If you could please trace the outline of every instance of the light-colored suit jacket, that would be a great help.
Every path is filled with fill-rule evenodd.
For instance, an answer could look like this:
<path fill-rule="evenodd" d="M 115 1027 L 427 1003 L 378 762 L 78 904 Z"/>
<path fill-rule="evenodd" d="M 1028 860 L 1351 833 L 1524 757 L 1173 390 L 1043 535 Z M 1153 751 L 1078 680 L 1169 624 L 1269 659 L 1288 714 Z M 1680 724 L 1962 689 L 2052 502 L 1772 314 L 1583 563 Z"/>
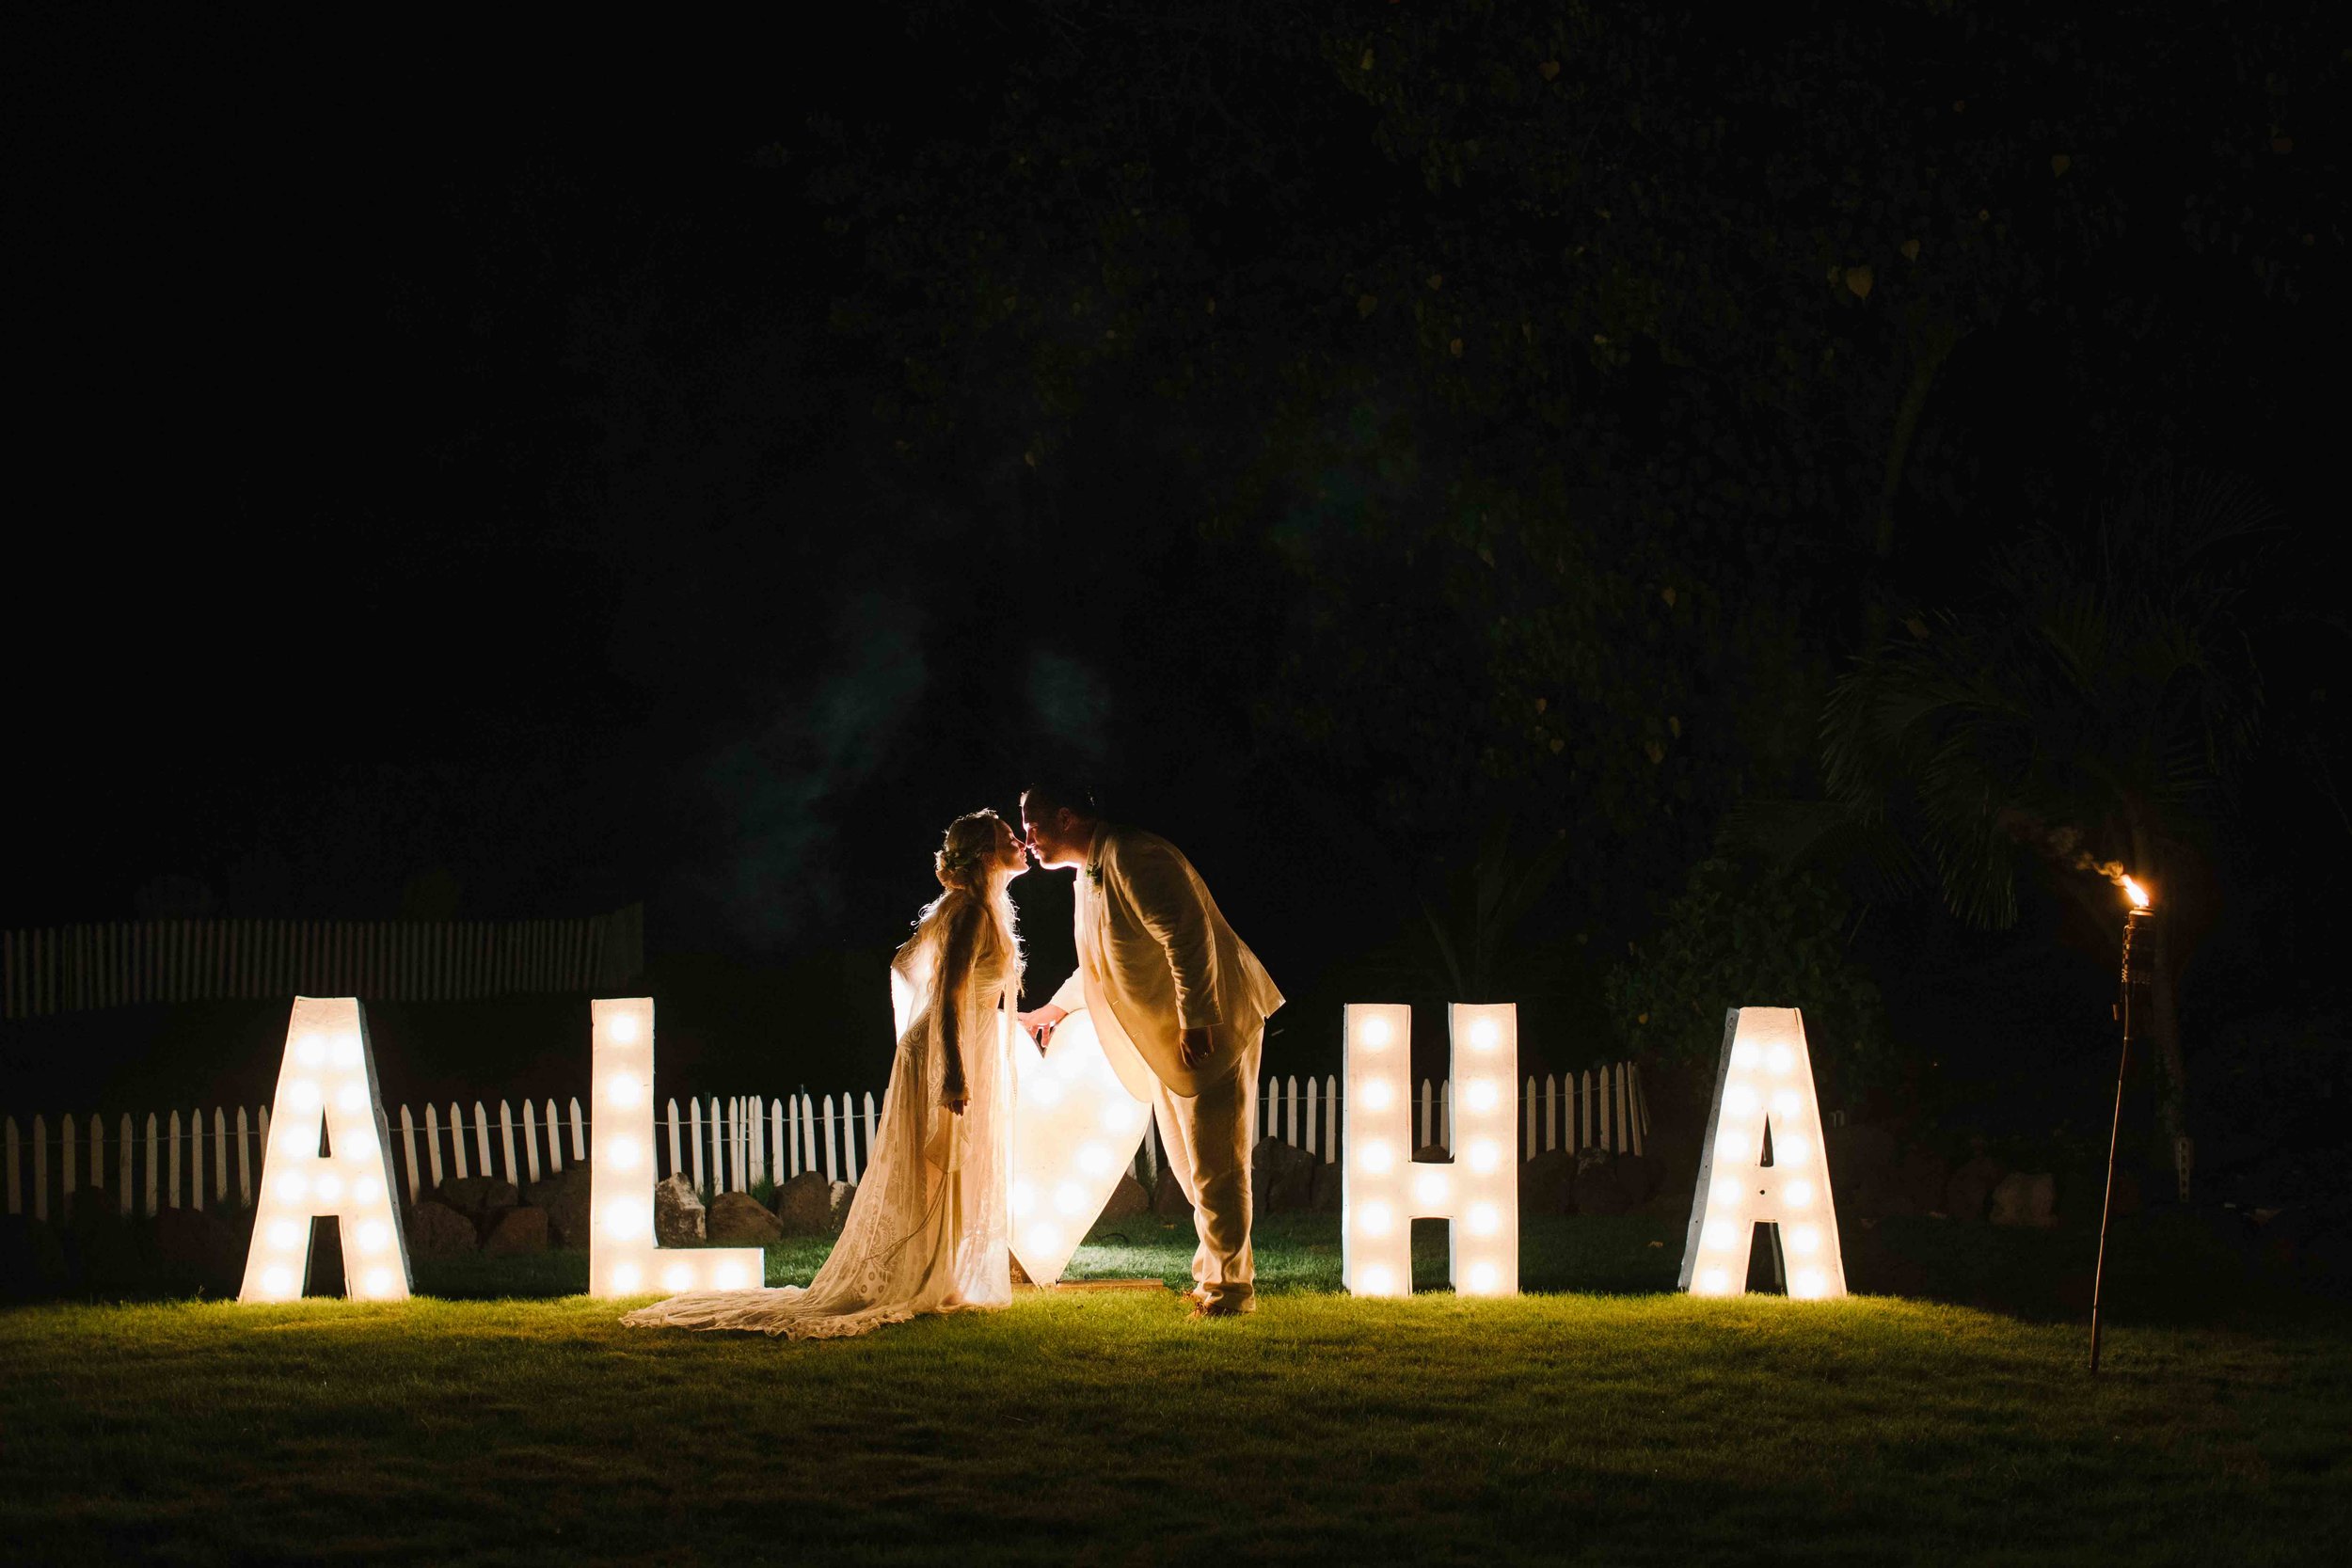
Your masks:
<path fill-rule="evenodd" d="M 1246 1047 L 1284 999 L 1259 960 L 1226 922 L 1200 874 L 1174 845 L 1141 829 L 1103 823 L 1076 879 L 1074 923 L 1078 967 L 1051 998 L 1065 1012 L 1086 1007 L 1115 1069 L 1139 1098 L 1148 1098 L 1150 1084 L 1136 1081 L 1140 1065 L 1177 1093 L 1188 1096 L 1237 1070 Z M 1215 1047 L 1208 1060 L 1187 1068 L 1178 1045 L 1184 1028 L 1210 1026 Z"/>

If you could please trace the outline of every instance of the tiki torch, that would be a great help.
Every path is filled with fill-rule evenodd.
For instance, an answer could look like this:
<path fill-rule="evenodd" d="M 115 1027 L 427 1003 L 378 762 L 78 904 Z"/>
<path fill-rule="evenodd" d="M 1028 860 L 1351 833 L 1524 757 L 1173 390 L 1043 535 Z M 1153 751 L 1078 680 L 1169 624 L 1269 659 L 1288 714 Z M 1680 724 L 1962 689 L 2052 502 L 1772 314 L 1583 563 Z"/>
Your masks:
<path fill-rule="evenodd" d="M 2133 1023 L 2133 942 L 2141 920 L 2152 918 L 2150 896 L 2140 884 L 2126 875 L 2117 880 L 2131 903 L 2123 929 L 2121 970 L 2121 996 L 2117 1011 L 2122 1023 L 2122 1044 L 2115 1107 L 2101 1221 L 2090 1312 L 2090 1370 L 2094 1374 L 2098 1371 L 2101 1344 L 2101 1304 L 2105 1254 L 2115 1193 L 2115 1173 Z"/>

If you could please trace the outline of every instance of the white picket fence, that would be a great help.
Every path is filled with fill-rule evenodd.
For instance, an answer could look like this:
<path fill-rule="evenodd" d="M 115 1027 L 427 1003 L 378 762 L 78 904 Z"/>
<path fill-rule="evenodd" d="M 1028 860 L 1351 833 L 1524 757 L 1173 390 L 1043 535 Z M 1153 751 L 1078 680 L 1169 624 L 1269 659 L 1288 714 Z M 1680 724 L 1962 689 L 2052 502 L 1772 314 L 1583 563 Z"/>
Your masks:
<path fill-rule="evenodd" d="M 1528 1077 L 1518 1099 L 1522 1125 L 1521 1159 L 1530 1162 L 1541 1153 L 1560 1148 L 1575 1151 L 1589 1148 L 1642 1154 L 1651 1123 L 1638 1064 L 1623 1060 L 1576 1074 Z M 1339 1155 L 1341 1086 L 1337 1076 L 1306 1078 L 1303 1096 L 1299 1077 L 1268 1076 L 1259 1099 L 1260 1136 L 1274 1137 L 1336 1164 Z M 1453 1147 L 1451 1083 L 1422 1080 L 1418 1098 L 1417 1148 Z"/>
<path fill-rule="evenodd" d="M 111 1128 L 103 1116 L 49 1117 L 34 1114 L 27 1129 L 12 1115 L 0 1121 L 5 1156 L 6 1212 L 45 1221 L 75 1204 L 107 1193 L 121 1214 L 153 1215 L 163 1208 L 249 1205 L 270 1118 L 267 1106 L 119 1115 Z M 685 1174 L 698 1190 L 746 1191 L 764 1177 L 783 1180 L 809 1170 L 852 1183 L 870 1156 L 880 1119 L 874 1094 L 815 1097 L 803 1091 L 787 1097 L 672 1098 L 657 1121 L 657 1176 Z M 447 1179 L 491 1175 L 517 1184 L 542 1180 L 586 1157 L 590 1125 L 576 1096 L 561 1110 L 555 1101 L 500 1101 L 494 1113 L 479 1099 L 469 1113 L 461 1104 L 388 1107 L 395 1150 L 411 1201 Z"/>
<path fill-rule="evenodd" d="M 183 919 L 92 924 L 0 932 L 0 1017 L 12 1019 L 148 1003 L 311 995 L 361 995 L 370 1000 L 429 1001 L 617 990 L 644 972 L 644 910 L 635 904 L 604 915 L 576 919 L 482 922 Z"/>
<path fill-rule="evenodd" d="M 120 1213 L 152 1215 L 164 1208 L 248 1205 L 270 1120 L 267 1106 L 119 1115 L 111 1131 L 103 1116 L 60 1117 L 54 1132 L 45 1114 L 31 1117 L 28 1132 L 12 1115 L 4 1121 L 6 1212 L 46 1220 L 80 1200 L 108 1193 Z M 657 1121 L 657 1176 L 685 1174 L 696 1189 L 723 1193 L 820 1170 L 828 1180 L 856 1181 L 877 1138 L 880 1104 L 872 1092 L 816 1097 L 803 1090 L 785 1097 L 671 1098 Z M 410 1200 L 448 1179 L 492 1175 L 518 1185 L 541 1180 L 586 1158 L 590 1125 L 576 1096 L 561 1108 L 554 1099 L 471 1105 L 425 1103 L 421 1116 L 405 1103 L 387 1112 Z M 1577 1074 L 1527 1079 L 1520 1096 L 1523 1160 L 1557 1148 L 1642 1153 L 1650 1117 L 1637 1063 L 1618 1062 Z M 1260 1132 L 1337 1162 L 1342 1120 L 1339 1079 L 1268 1076 L 1258 1103 Z M 1418 1098 L 1418 1147 L 1452 1147 L 1452 1085 L 1424 1078 Z M 1163 1157 L 1155 1130 L 1147 1133 L 1133 1168 L 1148 1184 Z"/>

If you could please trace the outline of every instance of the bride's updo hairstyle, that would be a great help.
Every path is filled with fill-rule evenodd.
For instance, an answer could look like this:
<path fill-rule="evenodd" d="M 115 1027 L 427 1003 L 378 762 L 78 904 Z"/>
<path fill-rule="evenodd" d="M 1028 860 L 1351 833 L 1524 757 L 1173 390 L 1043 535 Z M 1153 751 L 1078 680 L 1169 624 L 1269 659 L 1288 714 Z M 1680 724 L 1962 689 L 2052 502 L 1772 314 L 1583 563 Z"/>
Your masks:
<path fill-rule="evenodd" d="M 985 809 L 957 817 L 947 828 L 941 849 L 934 856 L 934 872 L 942 887 L 985 896 L 987 892 L 988 867 L 995 849 L 1000 818 L 993 810 Z"/>

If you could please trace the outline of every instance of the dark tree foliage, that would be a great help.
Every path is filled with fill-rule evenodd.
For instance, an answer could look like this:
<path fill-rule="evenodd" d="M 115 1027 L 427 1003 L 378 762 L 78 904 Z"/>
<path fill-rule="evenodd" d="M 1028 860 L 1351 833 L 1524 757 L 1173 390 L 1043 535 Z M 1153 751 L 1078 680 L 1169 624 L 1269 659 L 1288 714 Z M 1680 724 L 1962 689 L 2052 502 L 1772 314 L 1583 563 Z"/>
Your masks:
<path fill-rule="evenodd" d="M 2279 518 L 2242 484 L 2150 474 L 2104 515 L 2087 546 L 2046 532 L 2026 540 L 2001 564 L 1986 600 L 1963 611 L 1914 616 L 1836 686 L 1824 723 L 1825 771 L 1836 807 L 1853 822 L 1918 847 L 1917 872 L 1967 922 L 1996 927 L 2015 921 L 2020 867 L 2046 876 L 2102 934 L 2120 929 L 2124 905 L 2107 880 L 2131 873 L 2160 900 L 2139 959 L 2153 987 L 2147 1033 L 2163 1075 L 2157 1114 L 2166 1144 L 2189 1131 L 2187 1075 L 2180 1020 L 2180 977 L 2213 922 L 2217 828 L 2259 735 L 2263 683 L 2256 652 L 2282 606 L 2249 597 L 2280 537 Z"/>
<path fill-rule="evenodd" d="M 2106 6 L 2063 13 L 1928 1 L 1869 8 L 1099 3 L 923 8 L 914 40 L 985 58 L 943 130 L 820 119 L 792 153 L 864 275 L 835 317 L 903 371 L 878 408 L 911 446 L 948 438 L 1013 454 L 1047 486 L 1104 405 L 1136 405 L 1196 475 L 1201 530 L 1258 545 L 1299 584 L 1276 684 L 1257 704 L 1263 759 L 1422 909 L 1453 983 L 1485 982 L 1502 915 L 1544 904 L 1561 929 L 1622 926 L 1704 853 L 1732 802 L 1808 788 L 1815 719 L 1834 659 L 1885 629 L 1890 605 L 1949 581 L 2004 520 L 2061 509 L 2078 475 L 2183 436 L 2219 402 L 2275 403 L 2240 349 L 2249 325 L 2294 314 L 2342 252 L 2341 188 L 2328 176 L 2343 66 L 2313 8 Z M 1547 849 L 1536 898 L 1479 868 L 1498 832 Z"/>
<path fill-rule="evenodd" d="M 1644 1056 L 1682 1078 L 1682 1087 L 1703 1093 L 1710 1085 L 1724 1036 L 1726 997 L 1759 1006 L 1797 1006 L 1804 1012 L 1810 1053 L 1824 1093 L 1834 1102 L 1847 1102 L 1894 1078 L 1885 1014 L 1879 988 L 1850 953 L 1855 915 L 1851 898 L 1836 879 L 1817 871 L 1765 880 L 1728 860 L 1709 859 L 1693 867 L 1686 885 L 1665 908 L 1655 933 L 1611 966 L 1605 981 L 1608 1005 Z"/>

